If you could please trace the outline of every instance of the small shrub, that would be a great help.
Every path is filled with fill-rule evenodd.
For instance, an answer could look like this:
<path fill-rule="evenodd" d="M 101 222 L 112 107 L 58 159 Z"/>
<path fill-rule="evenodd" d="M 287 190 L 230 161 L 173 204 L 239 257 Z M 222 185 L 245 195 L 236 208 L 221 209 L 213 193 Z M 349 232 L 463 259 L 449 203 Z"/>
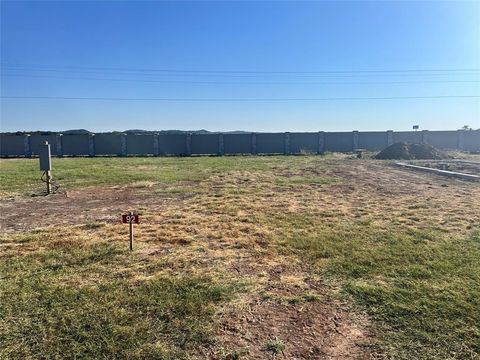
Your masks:
<path fill-rule="evenodd" d="M 282 341 L 282 340 L 277 337 L 271 338 L 273 339 L 268 340 L 265 346 L 264 350 L 273 354 L 273 355 L 277 355 L 281 353 L 285 350 L 285 346 Z"/>
<path fill-rule="evenodd" d="M 320 296 L 316 294 L 305 294 L 303 297 L 304 300 L 308 302 L 315 302 L 320 301 Z"/>

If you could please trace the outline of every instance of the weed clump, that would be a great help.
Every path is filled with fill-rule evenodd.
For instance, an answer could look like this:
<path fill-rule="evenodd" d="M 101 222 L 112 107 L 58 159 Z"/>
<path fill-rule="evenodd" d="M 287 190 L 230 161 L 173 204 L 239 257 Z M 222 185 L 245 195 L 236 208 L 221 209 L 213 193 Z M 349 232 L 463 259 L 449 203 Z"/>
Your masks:
<path fill-rule="evenodd" d="M 277 338 L 279 337 L 275 337 L 271 339 L 265 344 L 265 346 L 264 350 L 273 354 L 273 355 L 277 355 L 281 353 L 285 350 L 285 346 L 281 339 Z"/>

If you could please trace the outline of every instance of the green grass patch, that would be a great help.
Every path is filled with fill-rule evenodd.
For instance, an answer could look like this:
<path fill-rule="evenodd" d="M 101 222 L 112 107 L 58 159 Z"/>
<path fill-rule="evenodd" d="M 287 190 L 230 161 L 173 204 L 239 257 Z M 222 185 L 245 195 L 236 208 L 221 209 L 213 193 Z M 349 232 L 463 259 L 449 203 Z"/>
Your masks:
<path fill-rule="evenodd" d="M 53 177 L 63 188 L 70 188 L 101 185 L 122 185 L 136 183 L 153 182 L 156 188 L 166 187 L 171 189 L 179 182 L 192 182 L 204 180 L 216 175 L 230 171 L 267 171 L 276 168 L 286 168 L 294 166 L 296 157 L 273 156 L 265 157 L 246 157 L 154 157 L 136 158 L 132 157 L 120 158 L 56 158 L 52 159 Z M 9 159 L 0 161 L 0 195 L 4 196 L 17 195 L 27 195 L 33 191 L 44 189 L 43 184 L 40 180 L 41 173 L 38 163 L 38 159 Z M 307 157 L 305 161 L 311 161 L 316 158 L 315 156 Z"/>
<path fill-rule="evenodd" d="M 359 222 L 325 222 L 318 216 L 306 216 L 298 219 L 294 216 L 290 219 L 286 217 L 277 219 L 288 235 L 280 241 L 285 251 L 295 253 L 311 261 L 324 276 L 335 285 L 341 284 L 343 294 L 352 298 L 365 309 L 376 321 L 379 337 L 388 356 L 398 359 L 470 359 L 480 357 L 480 232 L 476 231 L 465 237 L 451 236 L 440 231 L 423 231 L 397 227 L 385 228 Z M 302 231 L 296 231 L 300 222 Z"/>
<path fill-rule="evenodd" d="M 108 358 L 141 359 L 192 359 L 199 355 L 199 350 L 212 345 L 215 329 L 215 314 L 218 306 L 232 298 L 244 286 L 204 274 L 186 276 L 169 274 L 161 271 L 161 263 L 156 264 L 154 271 L 146 271 L 148 264 L 134 253 L 127 254 L 124 248 L 106 241 L 89 242 L 75 231 L 65 233 L 62 239 L 57 232 L 40 231 L 1 238 L 1 243 L 7 249 L 0 260 L 0 359 L 48 358 L 95 359 Z"/>

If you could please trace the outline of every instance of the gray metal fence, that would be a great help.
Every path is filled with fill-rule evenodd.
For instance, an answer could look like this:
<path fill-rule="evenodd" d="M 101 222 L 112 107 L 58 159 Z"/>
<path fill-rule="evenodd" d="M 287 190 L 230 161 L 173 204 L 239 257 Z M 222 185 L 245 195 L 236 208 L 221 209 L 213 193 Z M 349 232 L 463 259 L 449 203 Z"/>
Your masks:
<path fill-rule="evenodd" d="M 466 130 L 450 131 L 424 131 L 415 132 L 361 132 L 355 131 L 351 132 L 279 133 L 213 133 L 209 134 L 181 133 L 168 134 L 164 133 L 154 134 L 105 134 L 63 135 L 59 134 L 45 135 L 18 135 L 0 134 L 0 157 L 29 157 L 38 155 L 38 146 L 47 140 L 51 145 L 52 156 L 170 156 L 212 155 L 253 154 L 289 154 L 335 152 L 350 152 L 359 148 L 374 151 L 380 150 L 395 142 L 402 141 L 414 143 L 428 143 L 440 149 L 453 149 L 476 152 L 480 152 L 480 130 L 470 131 Z"/>

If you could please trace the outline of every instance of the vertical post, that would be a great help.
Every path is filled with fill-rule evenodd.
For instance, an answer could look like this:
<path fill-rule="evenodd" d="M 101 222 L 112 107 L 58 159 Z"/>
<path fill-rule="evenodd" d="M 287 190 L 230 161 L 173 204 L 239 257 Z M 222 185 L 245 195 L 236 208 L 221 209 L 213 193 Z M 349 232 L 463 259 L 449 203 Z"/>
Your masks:
<path fill-rule="evenodd" d="M 88 137 L 89 157 L 94 157 L 95 155 L 95 149 L 94 134 L 89 134 Z"/>
<path fill-rule="evenodd" d="M 188 156 L 191 156 L 192 152 L 192 135 L 191 133 L 187 133 L 186 138 L 186 152 Z"/>
<path fill-rule="evenodd" d="M 422 143 L 428 143 L 428 130 L 422 130 Z"/>
<path fill-rule="evenodd" d="M 120 156 L 127 156 L 127 136 L 126 134 L 122 134 L 120 135 L 121 145 L 121 152 Z"/>
<path fill-rule="evenodd" d="M 256 133 L 252 133 L 251 136 L 251 153 L 254 155 L 258 154 L 257 153 L 257 140 Z"/>
<path fill-rule="evenodd" d="M 290 134 L 289 132 L 285 132 L 284 139 L 284 151 L 286 155 L 290 154 Z"/>
<path fill-rule="evenodd" d="M 465 131 L 463 130 L 458 130 L 457 133 L 457 147 L 458 149 L 463 151 L 465 148 Z"/>
<path fill-rule="evenodd" d="M 318 154 L 325 152 L 325 134 L 323 131 L 319 131 L 318 136 L 318 151 L 317 149 Z"/>
<path fill-rule="evenodd" d="M 352 150 L 354 151 L 359 148 L 359 138 L 358 131 L 353 131 L 352 136 Z"/>
<path fill-rule="evenodd" d="M 224 154 L 224 138 L 223 133 L 219 133 L 219 148 L 218 152 L 220 156 L 223 156 Z"/>
<path fill-rule="evenodd" d="M 387 137 L 387 146 L 389 146 L 393 144 L 394 140 L 393 136 L 393 132 L 392 130 L 388 130 L 386 133 Z"/>
<path fill-rule="evenodd" d="M 133 219 L 133 214 L 130 210 L 129 215 L 129 248 L 131 252 L 133 249 L 133 222 L 132 217 Z"/>
<path fill-rule="evenodd" d="M 51 171 L 49 170 L 47 171 L 46 172 L 46 182 L 47 190 L 47 194 L 51 194 Z"/>
<path fill-rule="evenodd" d="M 152 136 L 154 136 L 153 140 L 154 156 L 159 156 L 159 134 L 155 134 Z"/>
<path fill-rule="evenodd" d="M 24 135 L 24 156 L 27 157 L 31 157 L 31 147 L 30 136 L 31 135 L 28 134 Z"/>

